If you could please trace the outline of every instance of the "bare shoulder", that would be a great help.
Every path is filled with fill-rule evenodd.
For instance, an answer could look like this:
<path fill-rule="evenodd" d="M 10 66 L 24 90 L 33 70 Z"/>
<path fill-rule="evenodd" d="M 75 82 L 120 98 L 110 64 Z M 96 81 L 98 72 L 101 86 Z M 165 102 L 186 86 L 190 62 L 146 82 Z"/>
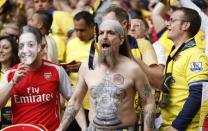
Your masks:
<path fill-rule="evenodd" d="M 82 62 L 82 63 L 79 69 L 79 74 L 85 75 L 88 70 L 89 70 L 88 65 L 88 63 L 86 62 Z"/>
<path fill-rule="evenodd" d="M 89 62 L 85 61 L 83 63 L 82 61 L 80 68 L 87 68 L 88 67 L 88 63 Z"/>
<path fill-rule="evenodd" d="M 138 64 L 133 60 L 129 58 L 125 57 L 123 57 L 122 60 L 123 65 L 122 65 L 125 70 L 134 77 L 138 77 L 138 75 L 143 75 L 143 72 Z"/>

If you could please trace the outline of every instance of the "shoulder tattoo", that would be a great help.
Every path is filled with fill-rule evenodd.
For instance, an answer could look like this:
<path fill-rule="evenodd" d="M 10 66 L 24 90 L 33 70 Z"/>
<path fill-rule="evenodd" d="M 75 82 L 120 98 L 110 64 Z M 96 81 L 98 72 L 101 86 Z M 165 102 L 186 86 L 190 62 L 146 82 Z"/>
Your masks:
<path fill-rule="evenodd" d="M 149 97 L 151 93 L 151 87 L 147 84 L 144 85 L 144 89 L 143 93 L 144 97 Z"/>

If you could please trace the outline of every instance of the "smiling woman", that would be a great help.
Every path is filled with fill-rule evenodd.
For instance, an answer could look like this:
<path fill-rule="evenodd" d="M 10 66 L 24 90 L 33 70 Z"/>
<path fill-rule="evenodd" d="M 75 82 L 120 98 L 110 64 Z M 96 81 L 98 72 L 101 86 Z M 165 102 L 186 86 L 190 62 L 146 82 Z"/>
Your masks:
<path fill-rule="evenodd" d="M 6 71 L 11 67 L 16 64 L 19 63 L 19 58 L 17 54 L 18 54 L 18 46 L 15 39 L 11 36 L 2 36 L 4 37 L 0 37 L 0 68 L 1 70 L 0 75 L 0 79 L 1 81 L 5 71 Z M 0 115 L 0 119 L 1 125 L 0 129 L 11 124 L 11 101 L 9 100 L 4 108 L 1 109 Z"/>
<path fill-rule="evenodd" d="M 6 72 L 5 71 L 19 62 L 18 51 L 18 44 L 17 44 L 15 39 L 10 36 L 2 36 L 4 37 L 0 37 L 0 67 L 1 71 L 0 80 L 2 77 L 2 73 Z"/>

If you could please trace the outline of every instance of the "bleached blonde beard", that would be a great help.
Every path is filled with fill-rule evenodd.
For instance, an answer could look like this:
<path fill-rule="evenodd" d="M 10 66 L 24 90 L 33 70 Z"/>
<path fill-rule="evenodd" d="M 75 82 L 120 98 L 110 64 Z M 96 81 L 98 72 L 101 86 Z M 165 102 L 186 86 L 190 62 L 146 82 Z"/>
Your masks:
<path fill-rule="evenodd" d="M 112 52 L 111 50 L 107 56 L 104 56 L 102 52 L 99 53 L 98 58 L 98 63 L 100 64 L 105 63 L 106 64 L 111 68 L 113 68 L 115 65 L 115 58 L 113 53 Z"/>

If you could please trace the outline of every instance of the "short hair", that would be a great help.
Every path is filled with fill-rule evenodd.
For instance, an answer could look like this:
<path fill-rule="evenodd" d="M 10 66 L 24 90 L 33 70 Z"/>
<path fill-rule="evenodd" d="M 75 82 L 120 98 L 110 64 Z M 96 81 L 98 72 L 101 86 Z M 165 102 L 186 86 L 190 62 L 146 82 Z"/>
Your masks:
<path fill-rule="evenodd" d="M 9 41 L 10 44 L 12 48 L 12 58 L 11 62 L 10 67 L 15 65 L 20 62 L 20 60 L 18 56 L 18 44 L 16 40 L 17 39 L 15 39 L 11 36 L 1 36 L 0 39 L 0 41 L 5 40 Z"/>
<path fill-rule="evenodd" d="M 95 25 L 94 19 L 92 14 L 91 14 L 87 11 L 80 11 L 82 12 L 78 12 L 74 17 L 74 18 L 72 19 L 77 21 L 81 19 L 86 20 L 84 21 L 88 24 L 86 25 L 93 26 Z"/>
<path fill-rule="evenodd" d="M 149 26 L 146 20 L 141 16 L 131 16 L 131 19 L 138 19 L 142 21 L 144 23 L 145 29 L 149 29 Z"/>
<path fill-rule="evenodd" d="M 190 22 L 190 26 L 188 30 L 189 36 L 191 37 L 195 36 L 198 32 L 200 28 L 201 24 L 201 18 L 197 11 L 194 10 L 189 8 L 183 7 L 179 7 L 181 8 L 177 8 L 175 11 L 179 11 L 183 12 L 183 17 L 184 21 Z"/>
<path fill-rule="evenodd" d="M 104 16 L 111 12 L 114 12 L 116 17 L 121 24 L 124 20 L 130 21 L 129 20 L 129 16 L 127 12 L 127 11 L 122 8 L 115 5 L 113 5 L 111 6 L 104 11 L 103 16 Z"/>
<path fill-rule="evenodd" d="M 32 33 L 35 37 L 38 44 L 40 44 L 42 41 L 42 35 L 39 29 L 35 27 L 29 26 L 31 25 L 26 25 L 25 27 L 24 25 L 21 31 L 20 35 L 26 33 Z"/>
<path fill-rule="evenodd" d="M 35 15 L 36 13 L 38 16 L 38 18 L 37 19 L 42 21 L 43 23 L 43 25 L 47 31 L 49 31 L 51 27 L 53 20 L 53 18 L 51 14 L 50 15 L 47 11 L 39 10 L 41 11 L 36 11 Z"/>

